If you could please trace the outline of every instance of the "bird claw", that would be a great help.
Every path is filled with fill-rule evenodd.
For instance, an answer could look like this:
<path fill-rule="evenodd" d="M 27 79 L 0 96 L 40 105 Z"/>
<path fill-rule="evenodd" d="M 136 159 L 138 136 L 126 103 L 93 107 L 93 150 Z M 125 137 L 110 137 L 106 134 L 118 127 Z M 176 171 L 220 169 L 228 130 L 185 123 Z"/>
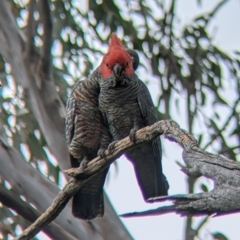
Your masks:
<path fill-rule="evenodd" d="M 129 136 L 131 142 L 135 143 L 136 142 L 135 135 L 135 134 L 138 129 L 134 128 L 133 127 L 130 131 Z"/>
<path fill-rule="evenodd" d="M 107 149 L 103 148 L 100 148 L 97 153 L 98 156 L 102 158 L 104 158 L 106 156 L 105 151 Z"/>
<path fill-rule="evenodd" d="M 86 169 L 89 161 L 87 158 L 88 157 L 84 157 L 80 164 L 80 168 Z"/>
<path fill-rule="evenodd" d="M 114 150 L 115 146 L 115 144 L 119 141 L 116 140 L 112 142 L 108 145 L 108 149 L 110 153 Z"/>

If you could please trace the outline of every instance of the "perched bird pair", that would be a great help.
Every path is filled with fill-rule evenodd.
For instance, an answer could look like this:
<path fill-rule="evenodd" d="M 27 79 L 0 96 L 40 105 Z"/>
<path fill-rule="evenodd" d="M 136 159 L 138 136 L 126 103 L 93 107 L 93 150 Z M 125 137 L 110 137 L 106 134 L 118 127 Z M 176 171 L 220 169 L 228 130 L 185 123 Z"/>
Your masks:
<path fill-rule="evenodd" d="M 116 35 L 112 34 L 110 39 L 109 48 L 100 65 L 87 79 L 78 82 L 73 89 L 67 104 L 66 129 L 66 134 L 70 157 L 72 167 L 79 167 L 79 163 L 84 166 L 88 161 L 94 158 L 98 155 L 103 156 L 104 150 L 114 146 L 114 142 L 128 136 L 134 142 L 134 135 L 137 130 L 148 125 L 155 123 L 158 119 L 150 94 L 146 86 L 137 76 L 134 71 L 137 69 L 139 61 L 136 51 L 125 49 L 123 45 Z M 166 195 L 169 187 L 166 179 L 162 172 L 162 167 L 161 163 L 162 153 L 160 137 L 150 142 L 144 144 L 126 152 L 127 158 L 132 162 L 135 172 L 143 197 L 146 202 L 151 202 L 150 198 Z M 103 191 L 103 186 L 108 169 L 105 169 L 85 184 L 77 193 L 73 198 L 73 215 L 79 218 L 89 220 L 104 214 Z"/>

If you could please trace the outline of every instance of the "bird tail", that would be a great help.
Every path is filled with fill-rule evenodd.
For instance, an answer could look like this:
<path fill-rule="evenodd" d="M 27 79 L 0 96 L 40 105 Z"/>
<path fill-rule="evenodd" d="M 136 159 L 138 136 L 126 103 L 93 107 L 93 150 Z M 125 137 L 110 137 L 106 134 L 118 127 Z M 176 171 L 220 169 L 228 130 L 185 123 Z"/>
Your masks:
<path fill-rule="evenodd" d="M 135 172 L 139 187 L 140 187 L 143 197 L 146 202 L 152 202 L 151 198 L 160 196 L 164 196 L 168 194 L 169 185 L 166 178 L 162 172 L 161 157 L 160 153 L 156 155 L 153 149 L 152 143 L 147 143 L 136 148 L 135 147 L 133 151 L 129 151 L 127 154 L 128 159 L 132 162 Z"/>
<path fill-rule="evenodd" d="M 86 220 L 90 220 L 97 217 L 102 217 L 104 213 L 103 191 L 103 187 L 108 169 L 108 168 L 103 171 L 89 180 L 73 197 L 72 206 L 72 212 L 75 217 Z"/>

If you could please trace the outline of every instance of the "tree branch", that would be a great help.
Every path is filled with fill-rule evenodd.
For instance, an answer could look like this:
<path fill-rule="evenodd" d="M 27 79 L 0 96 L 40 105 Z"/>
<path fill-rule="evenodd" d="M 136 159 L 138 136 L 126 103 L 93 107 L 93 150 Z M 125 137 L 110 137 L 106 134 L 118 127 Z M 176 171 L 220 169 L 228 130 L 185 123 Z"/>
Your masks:
<path fill-rule="evenodd" d="M 123 217 L 139 216 L 158 215 L 171 212 L 175 212 L 184 215 L 192 214 L 193 215 L 210 215 L 214 213 L 218 215 L 240 211 L 240 192 L 239 188 L 240 184 L 240 163 L 227 159 L 223 157 L 214 155 L 202 150 L 198 147 L 196 139 L 190 134 L 184 130 L 180 129 L 176 122 L 169 120 L 162 120 L 150 126 L 141 129 L 136 132 L 135 139 L 135 143 L 131 142 L 129 136 L 114 144 L 114 151 L 106 150 L 104 158 L 98 157 L 89 162 L 86 168 L 74 168 L 63 171 L 72 177 L 61 192 L 57 196 L 50 207 L 29 227 L 16 239 L 20 240 L 32 238 L 36 234 L 45 226 L 51 222 L 62 210 L 73 195 L 92 177 L 104 169 L 123 153 L 127 150 L 135 147 L 145 142 L 152 140 L 162 134 L 169 140 L 178 143 L 184 149 L 183 154 L 183 158 L 187 167 L 182 167 L 182 171 L 192 177 L 204 176 L 213 179 L 215 183 L 215 188 L 210 192 L 206 193 L 182 195 L 177 195 L 155 198 L 152 200 L 159 201 L 173 201 L 174 205 L 166 206 L 144 212 L 124 214 Z"/>
<path fill-rule="evenodd" d="M 170 120 L 162 120 L 150 126 L 141 129 L 136 132 L 136 139 L 135 143 L 130 141 L 129 136 L 117 142 L 114 146 L 114 152 L 109 152 L 109 150 L 106 151 L 106 155 L 103 159 L 99 157 L 95 158 L 94 160 L 90 161 L 85 169 L 79 168 L 73 168 L 63 171 L 67 174 L 72 177 L 81 178 L 95 173 L 101 171 L 105 168 L 124 152 L 129 149 L 135 147 L 144 143 L 152 140 L 162 134 L 167 138 L 172 141 L 179 143 L 184 149 L 191 149 L 192 147 L 197 145 L 196 139 L 191 135 L 185 131 L 180 129 L 178 125 L 174 121 Z"/>
<path fill-rule="evenodd" d="M 32 206 L 20 199 L 18 195 L 17 195 L 13 192 L 8 190 L 1 185 L 0 186 L 0 201 L 1 203 L 9 208 L 13 209 L 15 211 L 21 216 L 30 222 L 30 223 L 35 221 L 40 215 L 40 212 L 32 207 Z M 74 237 L 57 224 L 53 222 L 48 226 L 42 230 L 51 238 L 54 239 L 63 240 L 68 239 L 72 240 L 76 240 L 78 239 Z"/>
<path fill-rule="evenodd" d="M 125 151 L 130 148 L 132 148 L 144 142 L 149 141 L 155 138 L 164 132 L 168 132 L 168 128 L 173 127 L 177 128 L 177 124 L 172 121 L 161 121 L 151 126 L 141 129 L 136 132 L 136 140 L 135 144 L 127 137 L 122 140 L 118 142 L 114 145 L 114 152 L 106 150 L 104 159 L 99 157 L 96 158 L 88 163 L 87 167 L 83 169 L 81 168 L 74 168 L 64 171 L 71 176 L 73 176 L 63 189 L 57 196 L 54 200 L 52 204 L 32 225 L 23 231 L 23 232 L 17 239 L 21 240 L 30 238 L 37 234 L 41 229 L 55 219 L 58 215 L 63 209 L 72 196 L 92 177 L 104 169 Z M 185 134 L 185 136 L 180 141 L 185 142 L 184 138 L 189 135 Z"/>
<path fill-rule="evenodd" d="M 57 196 L 54 200 L 52 204 L 35 222 L 29 227 L 25 230 L 23 232 L 17 239 L 22 240 L 27 240 L 32 238 L 44 227 L 56 218 L 66 205 L 71 198 L 84 183 L 85 182 L 78 182 L 74 179 L 72 178 L 65 186 L 63 189 Z"/>
<path fill-rule="evenodd" d="M 126 214 L 122 216 L 134 216 L 157 215 L 170 212 L 176 212 L 182 214 L 209 214 L 222 212 L 227 213 L 240 210 L 240 204 L 237 200 L 240 194 L 239 190 L 237 195 L 230 187 L 234 188 L 236 185 L 233 180 L 233 175 L 226 172 L 231 170 L 240 171 L 240 164 L 232 161 L 228 161 L 224 158 L 210 154 L 198 148 L 196 140 L 190 134 L 185 131 L 180 129 L 176 123 L 170 120 L 164 120 L 156 123 L 151 126 L 141 129 L 136 132 L 136 142 L 134 145 L 128 137 L 116 143 L 114 147 L 114 152 L 106 151 L 104 159 L 98 157 L 91 161 L 85 169 L 79 168 L 70 169 L 65 171 L 68 174 L 73 177 L 55 199 L 50 207 L 28 228 L 20 235 L 18 239 L 27 239 L 37 234 L 40 230 L 54 219 L 61 211 L 65 206 L 71 197 L 92 177 L 105 168 L 125 151 L 152 139 L 163 133 L 166 138 L 179 144 L 183 147 L 184 151 L 183 156 L 187 166 L 182 169 L 184 172 L 193 177 L 204 175 L 215 180 L 218 187 L 209 193 L 182 195 L 178 195 L 160 198 L 154 200 L 163 201 L 168 200 L 175 201 L 175 205 L 167 206 L 141 213 Z M 240 177 L 235 173 L 235 177 L 239 180 L 238 184 L 240 185 Z M 218 175 L 225 175 L 225 178 L 218 177 Z M 215 171 L 219 167 L 224 169 Z M 230 202 L 234 202 L 234 204 L 225 204 Z M 230 176 L 232 181 L 227 181 Z M 205 166 L 206 164 L 211 166 Z"/>
<path fill-rule="evenodd" d="M 217 216 L 238 212 L 240 211 L 240 204 L 239 200 L 240 196 L 240 163 L 234 161 L 224 157 L 215 155 L 202 150 L 198 147 L 195 139 L 189 134 L 177 127 L 169 128 L 168 134 L 164 129 L 164 133 L 168 139 L 178 143 L 183 147 L 183 159 L 187 166 L 182 168 L 182 171 L 188 175 L 195 178 L 202 176 L 204 176 L 213 180 L 215 184 L 215 188 L 211 191 L 198 194 L 182 194 L 158 198 L 153 199 L 160 202 L 171 200 L 174 204 L 170 206 L 165 206 L 142 212 L 134 212 L 120 215 L 124 217 L 148 216 L 159 215 L 171 212 L 175 212 L 184 216 L 190 214 L 198 216 L 201 215 L 210 215 L 214 214 Z M 155 129 L 160 122 L 151 126 Z"/>

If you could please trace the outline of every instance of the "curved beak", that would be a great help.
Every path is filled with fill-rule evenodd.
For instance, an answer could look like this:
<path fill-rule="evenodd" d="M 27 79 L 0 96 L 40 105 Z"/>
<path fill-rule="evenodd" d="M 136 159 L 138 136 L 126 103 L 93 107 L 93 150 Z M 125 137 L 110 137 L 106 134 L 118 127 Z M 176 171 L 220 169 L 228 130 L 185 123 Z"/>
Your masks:
<path fill-rule="evenodd" d="M 121 75 L 122 71 L 122 66 L 121 65 L 117 63 L 113 68 L 113 71 L 115 75 L 117 78 Z"/>

